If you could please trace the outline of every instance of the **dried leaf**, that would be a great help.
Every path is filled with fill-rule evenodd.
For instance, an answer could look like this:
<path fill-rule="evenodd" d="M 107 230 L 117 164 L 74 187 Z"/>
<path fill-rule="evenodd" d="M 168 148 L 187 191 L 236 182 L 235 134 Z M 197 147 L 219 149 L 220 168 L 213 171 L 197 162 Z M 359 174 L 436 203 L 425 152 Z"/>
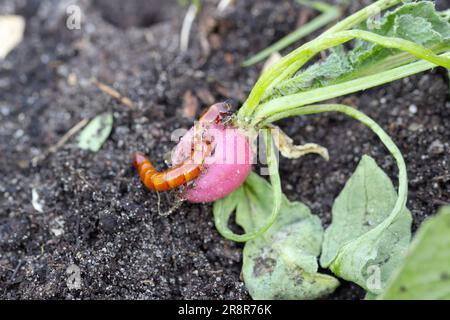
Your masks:
<path fill-rule="evenodd" d="M 82 131 L 79 136 L 78 145 L 79 148 L 96 152 L 99 150 L 110 134 L 112 129 L 113 121 L 113 117 L 112 113 L 108 112 L 99 115 L 92 119 L 86 127 Z"/>
<path fill-rule="evenodd" d="M 22 41 L 25 28 L 25 20 L 23 17 L 15 15 L 5 15 L 0 17 L 0 59 L 3 59 Z"/>

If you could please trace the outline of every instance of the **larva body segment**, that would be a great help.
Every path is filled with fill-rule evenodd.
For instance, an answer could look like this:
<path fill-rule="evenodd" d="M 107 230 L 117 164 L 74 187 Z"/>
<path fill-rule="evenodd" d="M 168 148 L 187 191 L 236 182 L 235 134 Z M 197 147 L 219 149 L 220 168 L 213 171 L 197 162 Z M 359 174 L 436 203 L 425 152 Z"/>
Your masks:
<path fill-rule="evenodd" d="M 198 177 L 201 173 L 201 167 L 206 159 L 211 153 L 212 147 L 210 142 L 202 136 L 208 124 L 219 124 L 222 119 L 229 113 L 230 107 L 225 103 L 217 103 L 208 108 L 202 115 L 195 127 L 195 134 L 192 153 L 189 158 L 180 164 L 165 171 L 161 172 L 156 171 L 151 162 L 142 152 L 135 152 L 133 155 L 133 165 L 137 170 L 141 180 L 148 189 L 159 191 L 166 191 L 180 186 Z"/>
<path fill-rule="evenodd" d="M 193 180 L 199 176 L 201 172 L 201 166 L 206 158 L 211 153 L 211 143 L 205 142 L 202 148 L 196 148 L 189 159 L 180 164 L 165 171 L 161 172 L 156 171 L 151 162 L 145 155 L 139 152 L 134 153 L 133 158 L 133 163 L 138 172 L 141 180 L 148 189 L 159 191 L 166 191 L 180 186 L 188 182 Z M 193 159 L 198 158 L 202 160 L 199 164 Z M 199 152 L 202 154 L 197 154 Z"/>

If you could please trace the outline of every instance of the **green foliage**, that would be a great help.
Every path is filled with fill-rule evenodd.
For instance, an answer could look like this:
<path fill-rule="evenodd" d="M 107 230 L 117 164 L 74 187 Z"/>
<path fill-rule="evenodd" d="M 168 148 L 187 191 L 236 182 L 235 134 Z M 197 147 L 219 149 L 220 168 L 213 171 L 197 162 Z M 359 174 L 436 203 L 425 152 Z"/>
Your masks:
<path fill-rule="evenodd" d="M 333 209 L 333 224 L 328 228 L 324 241 L 321 261 L 322 267 L 328 267 L 337 275 L 345 279 L 355 282 L 374 293 L 380 293 L 393 270 L 399 263 L 405 250 L 409 243 L 411 218 L 409 211 L 405 207 L 407 192 L 407 178 L 404 160 L 399 149 L 383 129 L 374 121 L 356 109 L 343 105 L 329 104 L 300 107 L 280 113 L 275 118 L 267 117 L 268 124 L 272 121 L 298 115 L 314 114 L 333 111 L 343 113 L 363 123 L 377 135 L 396 160 L 399 171 L 399 195 L 397 195 L 391 181 L 369 156 L 364 156 L 354 175 L 349 181 L 337 200 Z M 242 188 L 230 197 L 235 199 L 232 207 L 235 211 L 238 219 L 240 215 L 238 199 L 242 199 L 242 206 L 247 206 L 255 213 L 246 215 L 254 218 L 256 224 L 266 220 L 258 220 L 264 208 L 270 207 L 271 200 L 267 191 L 259 197 L 250 197 L 250 193 L 246 194 Z M 268 238 L 265 244 L 258 244 L 259 250 L 274 243 L 273 239 Z M 264 279 L 264 283 L 269 283 L 278 288 L 274 281 L 281 281 L 276 278 Z M 266 285 L 264 292 L 269 292 Z M 243 227 L 249 224 L 244 222 Z"/>
<path fill-rule="evenodd" d="M 82 149 L 89 150 L 95 152 L 99 151 L 101 147 L 106 140 L 110 134 L 112 129 L 113 123 L 113 117 L 112 113 L 108 112 L 94 117 L 82 131 L 78 138 L 78 147 Z"/>
<path fill-rule="evenodd" d="M 322 244 L 320 263 L 323 268 L 329 268 L 337 276 L 356 283 L 367 290 L 367 299 L 373 299 L 382 294 L 381 298 L 448 298 L 450 294 L 448 277 L 449 263 L 448 212 L 439 225 L 428 223 L 417 237 L 407 260 L 403 263 L 411 237 L 411 213 L 406 209 L 407 179 L 405 163 L 400 151 L 383 129 L 363 113 L 344 105 L 316 103 L 386 83 L 439 66 L 450 68 L 450 11 L 437 12 L 430 1 L 408 2 L 378 20 L 371 18 L 383 10 L 401 3 L 401 0 L 379 0 L 340 22 L 317 38 L 301 46 L 270 66 L 261 76 L 238 113 L 236 123 L 244 128 L 264 129 L 273 122 L 288 117 L 334 111 L 341 112 L 364 123 L 378 136 L 397 161 L 399 172 L 398 196 L 391 181 L 369 156 L 365 156 L 339 196 L 334 203 L 332 224 L 324 233 L 317 218 L 301 203 L 291 203 L 282 195 L 276 168 L 270 165 L 272 190 L 265 180 L 252 174 L 244 185 L 226 198 L 215 203 L 214 213 L 219 232 L 233 240 L 233 235 L 227 231 L 228 218 L 236 211 L 236 220 L 248 234 L 257 235 L 245 244 L 243 273 L 246 285 L 253 298 L 311 299 L 322 296 L 332 291 L 337 285 L 337 279 L 318 273 L 317 258 Z M 302 69 L 313 57 L 326 50 L 331 51 L 325 60 Z M 278 218 L 274 221 L 274 209 L 268 211 L 273 201 L 280 211 Z M 343 45 L 354 40 L 352 50 Z M 431 284 L 438 288 L 434 293 Z"/>
<path fill-rule="evenodd" d="M 303 5 L 310 7 L 322 12 L 321 14 L 307 23 L 299 27 L 298 29 L 287 35 L 278 41 L 266 48 L 256 54 L 242 63 L 242 66 L 247 67 L 259 62 L 268 57 L 274 53 L 284 49 L 293 43 L 302 39 L 336 19 L 341 15 L 341 10 L 336 6 L 332 6 L 326 3 L 315 1 L 311 1 L 299 0 L 298 2 Z"/>
<path fill-rule="evenodd" d="M 291 78 L 284 81 L 277 85 L 265 96 L 265 100 L 297 93 L 309 89 L 318 88 L 346 81 L 405 64 L 415 60 L 413 56 L 398 49 L 387 48 L 382 45 L 358 39 L 353 50 L 347 52 L 342 45 L 331 49 L 330 55 L 323 61 L 315 64 Z M 386 14 L 380 21 L 370 19 L 364 22 L 358 29 L 371 32 L 378 35 L 404 39 L 429 48 L 436 52 L 441 52 L 450 49 L 450 23 L 446 20 L 436 11 L 432 2 L 425 1 L 406 4 L 395 10 Z"/>
<path fill-rule="evenodd" d="M 351 80 L 360 80 L 360 87 L 369 88 L 398 79 L 397 72 L 391 73 L 388 78 L 387 72 L 396 70 L 395 66 L 413 66 L 412 60 L 421 59 L 429 62 L 424 69 L 415 65 L 407 76 L 433 67 L 437 65 L 450 68 L 450 60 L 446 54 L 439 55 L 433 51 L 440 52 L 449 47 L 448 39 L 443 33 L 444 41 L 436 47 L 428 47 L 414 41 L 382 34 L 362 29 L 351 29 L 383 10 L 400 3 L 402 0 L 379 0 L 338 23 L 315 39 L 301 46 L 278 61 L 265 70 L 255 85 L 238 113 L 237 122 L 243 125 L 254 125 L 253 120 L 254 114 L 267 108 L 268 103 L 273 104 L 272 108 L 286 109 L 286 98 L 296 102 L 291 107 L 297 107 L 305 104 L 299 95 L 303 92 L 293 83 L 284 86 L 291 77 L 315 56 L 322 51 L 333 48 L 353 40 L 358 40 L 363 46 L 367 42 L 368 48 L 356 55 L 361 64 L 347 74 L 343 74 L 326 86 L 314 88 L 312 83 L 304 93 L 314 92 L 315 100 L 309 103 L 316 103 L 328 99 L 330 95 L 335 97 L 354 92 L 362 89 L 352 89 L 353 84 Z M 385 59 L 380 59 L 379 55 L 383 56 L 383 52 L 395 53 Z M 303 83 L 301 72 L 293 78 Z M 441 14 L 437 14 L 436 17 L 447 23 Z M 380 75 L 383 81 L 378 77 L 371 79 L 367 75 L 374 76 Z M 332 86 L 343 85 L 339 91 Z M 372 23 L 372 29 L 376 29 L 377 23 Z M 436 30 L 441 31 L 439 25 L 437 24 Z M 421 0 L 420 4 L 429 3 Z M 373 55 L 374 62 L 372 59 L 366 60 Z M 366 65 L 367 60 L 372 62 Z M 277 98 L 280 94 L 285 96 Z M 365 80 L 361 78 L 366 75 Z"/>
<path fill-rule="evenodd" d="M 412 300 L 417 299 L 450 299 L 450 207 L 445 207 L 440 210 L 437 216 L 430 218 L 421 225 L 413 241 L 406 257 L 399 268 L 395 273 L 388 285 L 385 292 L 378 298 L 383 299 L 408 299 Z"/>
<path fill-rule="evenodd" d="M 307 207 L 299 202 L 291 202 L 283 195 L 280 213 L 278 218 L 269 230 L 257 238 L 246 243 L 243 252 L 243 276 L 247 288 L 254 299 L 313 299 L 321 297 L 334 291 L 339 283 L 336 279 L 328 275 L 317 273 L 318 268 L 317 257 L 320 253 L 323 231 L 319 218 L 312 215 Z M 236 221 L 248 233 L 261 229 L 271 214 L 270 209 L 273 200 L 271 196 L 272 192 L 270 184 L 255 173 L 251 173 L 243 186 L 237 190 L 233 196 L 240 198 L 236 210 Z"/>
<path fill-rule="evenodd" d="M 328 58 L 311 66 L 296 76 L 283 82 L 278 86 L 275 87 L 268 95 L 267 100 L 286 95 L 292 94 L 314 88 L 322 87 L 327 85 L 344 74 L 348 74 L 354 69 L 351 63 L 348 59 L 345 50 L 343 46 L 338 46 L 338 47 L 331 49 L 331 53 Z"/>
<path fill-rule="evenodd" d="M 320 260 L 322 267 L 328 267 L 337 275 L 344 279 L 352 281 L 369 291 L 377 293 L 381 292 L 392 272 L 400 263 L 409 244 L 411 235 L 411 216 L 406 207 L 391 223 L 383 224 L 388 218 L 397 200 L 397 193 L 388 176 L 377 165 L 373 159 L 368 156 L 364 156 L 355 171 L 334 203 L 332 213 L 332 223 L 325 233 L 322 252 Z"/>

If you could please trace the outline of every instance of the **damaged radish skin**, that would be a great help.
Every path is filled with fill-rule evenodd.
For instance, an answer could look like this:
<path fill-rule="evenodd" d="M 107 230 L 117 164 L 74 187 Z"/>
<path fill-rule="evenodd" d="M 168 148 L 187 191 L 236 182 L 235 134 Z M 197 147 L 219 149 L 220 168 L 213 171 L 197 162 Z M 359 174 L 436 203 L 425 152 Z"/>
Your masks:
<path fill-rule="evenodd" d="M 202 115 L 199 120 L 193 127 L 182 139 L 172 154 L 172 167 L 159 173 L 153 165 L 150 159 L 140 152 L 135 152 L 132 157 L 134 165 L 139 174 L 141 180 L 148 189 L 159 191 L 167 191 L 182 186 L 182 197 L 186 200 L 193 202 L 205 202 L 214 201 L 227 195 L 239 186 L 246 178 L 251 170 L 252 156 L 247 138 L 243 131 L 229 126 L 231 118 L 230 105 L 224 102 L 211 105 Z"/>
<path fill-rule="evenodd" d="M 208 139 L 212 140 L 213 146 L 213 152 L 207 157 L 202 166 L 202 172 L 190 185 L 186 186 L 181 195 L 183 199 L 193 203 L 212 202 L 225 197 L 241 185 L 245 180 L 251 171 L 253 156 L 248 137 L 242 129 L 236 128 L 226 128 L 221 125 L 214 125 L 207 130 Z M 175 166 L 180 163 L 190 156 L 192 143 L 195 129 L 191 128 L 182 138 L 172 154 L 172 162 Z"/>

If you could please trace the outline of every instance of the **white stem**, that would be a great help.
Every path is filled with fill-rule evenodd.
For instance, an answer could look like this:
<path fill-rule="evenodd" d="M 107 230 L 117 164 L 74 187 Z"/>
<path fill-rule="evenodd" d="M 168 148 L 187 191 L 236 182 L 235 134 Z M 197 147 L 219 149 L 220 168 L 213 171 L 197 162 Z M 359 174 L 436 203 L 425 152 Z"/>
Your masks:
<path fill-rule="evenodd" d="M 188 49 L 189 43 L 189 38 L 191 30 L 192 25 L 197 13 L 197 7 L 193 4 L 191 4 L 188 9 L 184 19 L 183 22 L 181 31 L 180 36 L 180 50 L 185 53 Z"/>
<path fill-rule="evenodd" d="M 226 9 L 227 8 L 233 3 L 233 0 L 221 0 L 218 5 L 217 8 L 217 12 L 219 13 L 223 13 Z"/>

